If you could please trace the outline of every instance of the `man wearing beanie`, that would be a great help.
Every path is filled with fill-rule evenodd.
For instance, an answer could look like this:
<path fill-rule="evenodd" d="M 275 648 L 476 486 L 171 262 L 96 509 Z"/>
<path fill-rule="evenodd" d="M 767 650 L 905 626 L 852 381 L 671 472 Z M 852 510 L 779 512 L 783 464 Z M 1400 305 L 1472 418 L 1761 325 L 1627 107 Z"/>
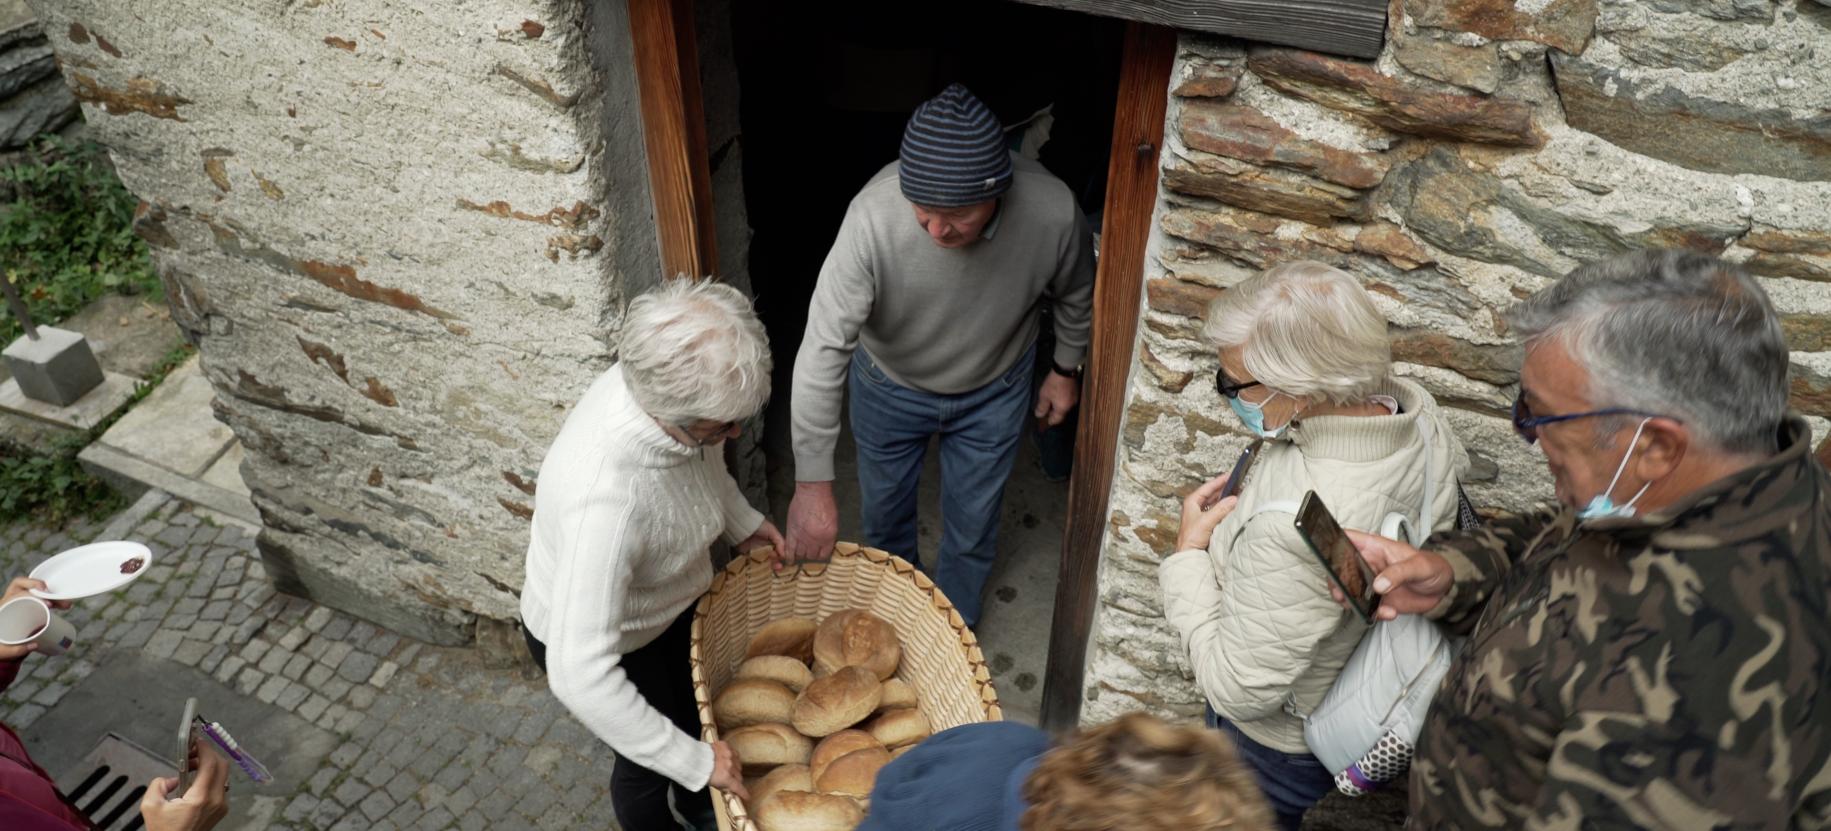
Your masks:
<path fill-rule="evenodd" d="M 917 484 L 929 440 L 940 436 L 943 533 L 934 579 L 971 626 L 980 617 L 982 588 L 993 565 L 999 512 L 1026 415 L 1057 425 L 1077 403 L 1080 368 L 1089 339 L 1094 263 L 1090 233 L 1069 189 L 1035 162 L 1011 154 L 994 113 L 962 86 L 957 83 L 917 108 L 906 128 L 899 161 L 883 168 L 852 201 L 818 279 L 793 377 L 792 414 L 797 486 L 788 514 L 787 547 L 795 559 L 826 559 L 837 535 L 837 512 L 831 487 L 843 389 L 850 386 L 850 418 L 857 449 L 864 543 L 917 562 Z M 1030 382 L 1042 303 L 1052 305 L 1056 338 L 1052 370 L 1032 404 Z"/>

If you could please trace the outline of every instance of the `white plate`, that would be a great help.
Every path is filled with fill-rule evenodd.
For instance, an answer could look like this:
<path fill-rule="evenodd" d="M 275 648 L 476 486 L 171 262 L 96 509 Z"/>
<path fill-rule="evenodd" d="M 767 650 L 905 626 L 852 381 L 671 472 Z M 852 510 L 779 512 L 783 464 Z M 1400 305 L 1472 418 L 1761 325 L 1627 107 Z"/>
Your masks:
<path fill-rule="evenodd" d="M 31 589 L 32 594 L 42 599 L 53 600 L 75 600 L 105 593 L 122 587 L 145 573 L 152 563 L 151 551 L 146 545 L 130 541 L 110 541 L 95 543 L 64 551 L 46 560 L 31 571 L 29 576 L 47 583 L 47 590 Z M 137 557 L 143 559 L 139 567 L 130 573 L 123 573 L 121 566 Z"/>

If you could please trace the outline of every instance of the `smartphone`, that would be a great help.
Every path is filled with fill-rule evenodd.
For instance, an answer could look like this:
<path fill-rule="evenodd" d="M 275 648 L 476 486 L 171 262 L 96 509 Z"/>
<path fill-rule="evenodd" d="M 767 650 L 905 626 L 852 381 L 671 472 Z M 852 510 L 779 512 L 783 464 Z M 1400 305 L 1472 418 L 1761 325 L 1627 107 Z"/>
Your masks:
<path fill-rule="evenodd" d="M 1227 497 L 1238 495 L 1246 476 L 1257 457 L 1263 441 L 1254 441 L 1239 456 L 1222 489 L 1201 505 L 1201 509 L 1206 511 Z"/>
<path fill-rule="evenodd" d="M 197 705 L 198 701 L 194 696 L 187 699 L 177 737 L 177 766 L 179 770 L 178 785 L 172 793 L 173 797 L 182 797 L 189 787 L 194 769 L 192 765 L 193 750 L 196 739 Z"/>
<path fill-rule="evenodd" d="M 1371 588 L 1376 575 L 1313 490 L 1303 497 L 1294 523 L 1296 529 L 1325 568 L 1331 578 L 1363 620 L 1372 624 L 1381 597 Z"/>

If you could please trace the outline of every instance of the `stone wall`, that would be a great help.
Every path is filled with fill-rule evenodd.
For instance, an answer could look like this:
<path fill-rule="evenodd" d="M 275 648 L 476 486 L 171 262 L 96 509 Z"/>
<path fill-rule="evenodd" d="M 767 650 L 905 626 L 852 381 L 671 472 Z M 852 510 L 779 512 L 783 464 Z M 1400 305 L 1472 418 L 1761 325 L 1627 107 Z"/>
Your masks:
<path fill-rule="evenodd" d="M 32 0 L 95 138 L 110 148 L 125 184 L 144 200 L 137 224 L 167 285 L 175 319 L 199 345 L 218 411 L 248 449 L 243 473 L 265 522 L 259 547 L 279 587 L 351 611 L 426 641 L 462 643 L 475 617 L 514 618 L 538 464 L 570 405 L 608 364 L 626 298 L 659 279 L 625 5 L 557 0 L 490 0 L 442 5 L 437 14 L 398 0 L 232 4 L 179 0 L 138 3 Z"/>
<path fill-rule="evenodd" d="M 34 136 L 61 128 L 78 118 L 78 104 L 58 75 L 54 54 L 42 27 L 23 0 L 0 0 L 0 152 L 22 148 Z"/>
<path fill-rule="evenodd" d="M 1499 0 L 1403 0 L 1394 4 L 1386 50 L 1375 63 L 1186 36 L 1173 74 L 1160 195 L 1099 585 L 1100 606 L 1089 661 L 1083 719 L 1096 722 L 1133 708 L 1189 717 L 1203 706 L 1174 632 L 1163 620 L 1156 568 L 1175 540 L 1180 495 L 1228 467 L 1245 440 L 1211 383 L 1216 357 L 1197 337 L 1201 314 L 1217 292 L 1269 265 L 1301 257 L 1336 264 L 1361 278 L 1391 322 L 1398 373 L 1423 383 L 1444 405 L 1475 461 L 1467 489 L 1476 503 L 1504 513 L 1549 500 L 1551 487 L 1540 456 L 1514 436 L 1506 419 L 1520 356 L 1501 315 L 1506 308 L 1586 260 L 1641 246 L 1685 246 L 1736 259 L 1761 276 L 1784 317 L 1794 352 L 1793 401 L 1823 437 L 1831 399 L 1831 9 L 1807 0 L 1560 0 L 1529 4 Z"/>

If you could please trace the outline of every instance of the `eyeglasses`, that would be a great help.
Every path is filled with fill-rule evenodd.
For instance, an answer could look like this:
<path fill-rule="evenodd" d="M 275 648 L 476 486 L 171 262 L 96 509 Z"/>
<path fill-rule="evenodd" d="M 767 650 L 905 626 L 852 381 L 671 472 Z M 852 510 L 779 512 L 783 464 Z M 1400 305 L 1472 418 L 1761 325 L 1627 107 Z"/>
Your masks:
<path fill-rule="evenodd" d="M 1638 410 L 1623 408 L 1612 408 L 1562 415 L 1534 416 L 1524 398 L 1523 387 L 1517 394 L 1512 406 L 1512 422 L 1517 434 L 1530 445 L 1538 440 L 1539 427 L 1549 424 L 1600 416 L 1621 415 L 1639 416 L 1645 418 L 1660 418 L 1665 416 Z"/>
<path fill-rule="evenodd" d="M 701 433 L 688 428 L 681 428 L 686 435 L 693 439 L 696 447 L 704 447 L 729 434 L 738 424 L 734 421 L 728 421 L 717 424 L 714 430 Z"/>
<path fill-rule="evenodd" d="M 1261 385 L 1260 381 L 1253 381 L 1242 383 L 1234 382 L 1226 373 L 1224 368 L 1216 370 L 1216 384 L 1217 392 L 1224 397 L 1230 399 L 1238 398 L 1240 391 Z"/>

